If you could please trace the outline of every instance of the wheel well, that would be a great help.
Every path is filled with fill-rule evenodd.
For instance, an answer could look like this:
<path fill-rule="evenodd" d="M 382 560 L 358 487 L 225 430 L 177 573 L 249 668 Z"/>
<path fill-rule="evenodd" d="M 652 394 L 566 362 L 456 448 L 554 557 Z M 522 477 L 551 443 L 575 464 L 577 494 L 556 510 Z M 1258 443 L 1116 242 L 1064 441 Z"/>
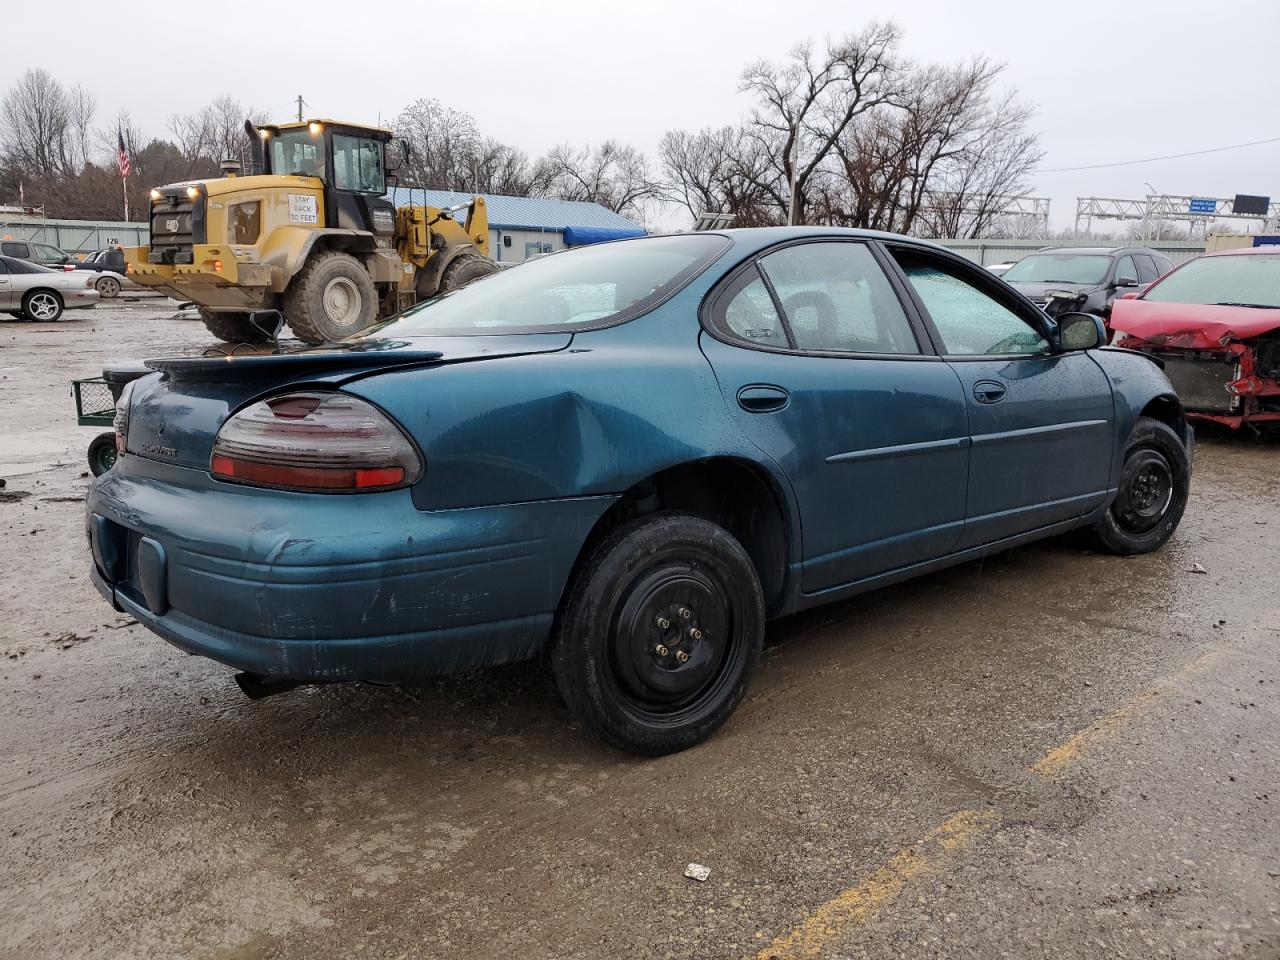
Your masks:
<path fill-rule="evenodd" d="M 23 295 L 23 300 L 38 293 L 48 293 L 54 295 L 60 303 L 65 303 L 65 299 L 62 295 L 60 291 L 55 288 L 49 288 L 35 287 L 26 291 Z"/>
<path fill-rule="evenodd" d="M 1162 395 L 1154 398 L 1143 408 L 1140 415 L 1158 420 L 1169 426 L 1181 437 L 1185 436 L 1186 420 L 1184 410 L 1180 402 L 1175 396 L 1167 395 Z"/>
<path fill-rule="evenodd" d="M 756 465 L 730 458 L 716 458 L 677 465 L 652 475 L 633 485 L 596 523 L 580 550 L 569 581 L 570 585 L 597 542 L 622 523 L 662 510 L 689 513 L 724 527 L 738 540 L 749 556 L 760 579 L 767 613 L 773 613 L 782 603 L 788 556 L 789 532 L 781 497 L 773 483 Z"/>

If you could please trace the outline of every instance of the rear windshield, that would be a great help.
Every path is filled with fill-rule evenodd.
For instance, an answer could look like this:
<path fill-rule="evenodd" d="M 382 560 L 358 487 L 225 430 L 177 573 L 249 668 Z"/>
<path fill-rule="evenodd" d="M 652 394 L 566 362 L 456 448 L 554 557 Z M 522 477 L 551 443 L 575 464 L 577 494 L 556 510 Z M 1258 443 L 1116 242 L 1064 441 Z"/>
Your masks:
<path fill-rule="evenodd" d="M 58 272 L 38 264 L 13 258 L 6 257 L 5 262 L 11 272 L 16 274 L 23 273 L 31 274 L 40 273 L 49 273 Z"/>
<path fill-rule="evenodd" d="M 1105 255 L 1079 254 L 1035 254 L 1022 259 L 1001 276 L 1007 282 L 1095 284 L 1103 282 L 1110 264 L 1110 257 Z"/>
<path fill-rule="evenodd" d="M 456 335 L 554 332 L 605 326 L 642 314 L 693 278 L 729 245 L 727 238 L 712 234 L 683 234 L 612 242 L 553 254 L 513 266 L 461 289 L 415 306 L 383 326 L 371 329 L 381 335 Z"/>
<path fill-rule="evenodd" d="M 1207 256 L 1191 261 L 1168 275 L 1147 291 L 1143 298 L 1147 301 L 1195 304 L 1223 304 L 1262 307 L 1280 307 L 1280 255 L 1261 255 Z"/>

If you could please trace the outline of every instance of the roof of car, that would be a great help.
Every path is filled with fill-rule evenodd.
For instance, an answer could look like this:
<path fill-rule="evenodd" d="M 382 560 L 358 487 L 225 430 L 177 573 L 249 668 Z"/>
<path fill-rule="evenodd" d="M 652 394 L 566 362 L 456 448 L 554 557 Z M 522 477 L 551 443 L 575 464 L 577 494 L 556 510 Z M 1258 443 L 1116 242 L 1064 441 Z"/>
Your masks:
<path fill-rule="evenodd" d="M 1034 253 L 1048 253 L 1074 255 L 1114 255 L 1134 252 L 1152 255 L 1165 256 L 1155 249 L 1140 246 L 1076 246 L 1072 247 L 1046 247 L 1038 249 Z"/>
<path fill-rule="evenodd" d="M 738 228 L 711 231 L 738 239 L 747 240 L 762 247 L 789 239 L 824 236 L 881 240 L 927 247 L 947 251 L 946 247 L 929 240 L 881 231 L 853 228 L 813 226 L 780 226 L 776 227 Z"/>

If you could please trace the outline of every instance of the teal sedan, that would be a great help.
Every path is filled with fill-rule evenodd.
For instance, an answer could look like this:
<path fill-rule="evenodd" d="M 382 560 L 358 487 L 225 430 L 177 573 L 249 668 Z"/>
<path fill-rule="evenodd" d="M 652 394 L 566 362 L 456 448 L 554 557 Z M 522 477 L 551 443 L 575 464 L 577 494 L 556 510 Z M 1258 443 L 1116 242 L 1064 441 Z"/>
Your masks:
<path fill-rule="evenodd" d="M 156 359 L 121 399 L 116 420 L 118 464 L 90 487 L 87 518 L 93 581 L 106 599 L 179 648 L 229 664 L 253 697 L 301 684 L 356 680 L 396 682 L 530 658 L 545 651 L 570 712 L 611 744 L 646 755 L 682 750 L 710 735 L 738 706 L 756 667 L 769 620 L 1051 535 L 1087 527 L 1104 550 L 1123 555 L 1157 550 L 1175 531 L 1188 498 L 1193 435 L 1173 388 L 1150 357 L 1106 347 L 1098 318 L 1076 313 L 1052 319 L 990 273 L 926 241 L 837 229 L 781 228 L 644 237 L 542 257 L 411 309 L 358 337 L 323 347 L 268 356 Z"/>

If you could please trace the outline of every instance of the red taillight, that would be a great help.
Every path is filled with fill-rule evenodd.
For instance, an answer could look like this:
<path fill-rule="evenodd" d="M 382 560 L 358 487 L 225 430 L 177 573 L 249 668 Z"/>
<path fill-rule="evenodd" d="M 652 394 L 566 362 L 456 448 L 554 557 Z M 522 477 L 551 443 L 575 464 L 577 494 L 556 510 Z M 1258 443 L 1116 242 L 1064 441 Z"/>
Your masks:
<path fill-rule="evenodd" d="M 215 477 L 252 485 L 322 492 L 367 492 L 398 488 L 413 483 L 421 474 L 421 461 L 412 444 L 388 417 L 367 401 L 342 393 L 297 392 L 254 403 L 227 419 L 215 442 L 209 468 Z"/>

